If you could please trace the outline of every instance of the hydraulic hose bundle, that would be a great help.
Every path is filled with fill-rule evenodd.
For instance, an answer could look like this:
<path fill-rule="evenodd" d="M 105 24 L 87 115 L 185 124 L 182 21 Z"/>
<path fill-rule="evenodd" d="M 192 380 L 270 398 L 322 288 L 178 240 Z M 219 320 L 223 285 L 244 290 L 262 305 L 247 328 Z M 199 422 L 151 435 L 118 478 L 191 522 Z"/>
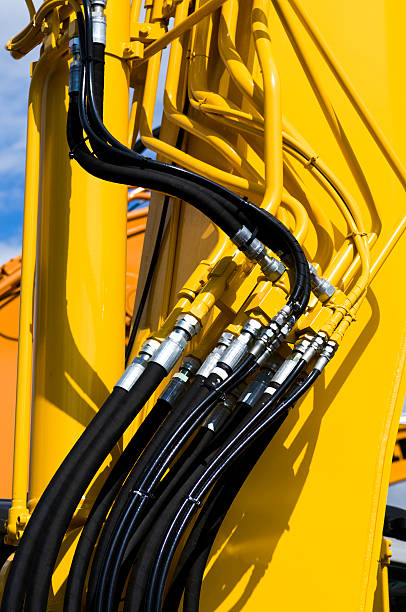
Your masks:
<path fill-rule="evenodd" d="M 124 593 L 126 610 L 175 610 L 185 589 L 185 610 L 197 610 L 202 572 L 210 549 L 201 534 L 209 524 L 211 543 L 233 498 L 293 404 L 308 390 L 334 353 L 336 346 L 323 334 L 299 341 L 289 358 L 279 366 L 269 370 L 254 404 L 239 393 L 241 385 L 260 368 L 268 367 L 276 351 L 307 307 L 311 290 L 309 266 L 301 247 L 290 232 L 271 214 L 200 175 L 146 158 L 122 145 L 108 132 L 102 121 L 104 42 L 93 38 L 93 18 L 101 23 L 103 2 L 83 2 L 84 14 L 77 12 L 79 40 L 73 42 L 67 135 L 72 157 L 88 172 L 104 180 L 143 187 L 177 198 L 197 208 L 228 235 L 235 245 L 266 273 L 272 264 L 266 248 L 272 249 L 291 270 L 295 282 L 286 303 L 267 327 L 250 318 L 237 338 L 221 335 L 219 347 L 207 358 L 211 366 L 184 365 L 182 384 L 173 391 L 175 377 L 168 383 L 172 390 L 156 403 L 110 473 L 90 513 L 79 540 L 68 581 L 64 609 L 68 612 L 80 610 L 87 584 L 86 609 L 90 611 L 116 610 Z M 152 340 L 146 343 L 55 474 L 33 512 L 15 556 L 2 601 L 1 612 L 45 611 L 52 574 L 60 547 L 78 504 L 105 458 L 181 356 L 189 341 L 200 331 L 200 321 L 184 313 L 162 344 Z M 168 585 L 169 572 L 182 537 L 198 511 L 199 516 L 174 569 L 172 584 Z M 307 364 L 317 358 L 309 374 L 302 376 Z"/>

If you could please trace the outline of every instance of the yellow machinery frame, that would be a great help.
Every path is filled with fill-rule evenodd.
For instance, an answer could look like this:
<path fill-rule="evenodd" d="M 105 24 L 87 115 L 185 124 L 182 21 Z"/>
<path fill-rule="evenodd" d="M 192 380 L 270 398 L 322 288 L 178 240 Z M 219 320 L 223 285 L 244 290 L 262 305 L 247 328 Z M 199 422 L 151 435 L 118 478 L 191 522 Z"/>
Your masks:
<path fill-rule="evenodd" d="M 363 611 L 388 609 L 384 570 L 389 554 L 381 538 L 391 460 L 406 384 L 404 373 L 405 345 L 404 287 L 401 272 L 406 253 L 405 172 L 402 162 L 406 157 L 403 117 L 404 84 L 398 73 L 402 62 L 401 27 L 406 10 L 401 2 L 350 3 L 310 0 L 304 9 L 297 0 L 200 0 L 189 16 L 189 1 L 148 0 L 140 21 L 141 0 L 121 0 L 107 5 L 105 122 L 117 138 L 133 145 L 138 135 L 161 159 L 200 173 L 265 207 L 290 228 L 319 272 L 338 288 L 332 299 L 322 303 L 314 297 L 296 332 L 323 331 L 340 346 L 336 358 L 305 400 L 293 410 L 254 469 L 231 508 L 214 545 L 203 584 L 201 610 L 262 610 Z M 126 188 L 95 180 L 69 161 L 64 143 L 68 57 L 66 43 L 74 28 L 71 2 L 48 0 L 33 17 L 35 27 L 12 40 L 8 48 L 17 58 L 44 39 L 43 53 L 33 72 L 29 111 L 13 499 L 7 541 L 16 543 L 48 480 L 123 370 Z M 284 301 L 287 283 L 266 284 L 259 271 L 201 214 L 174 200 L 149 300 L 132 356 L 147 337 L 162 338 L 179 312 L 189 312 L 205 323 L 203 333 L 190 347 L 201 358 L 213 345 L 219 329 L 239 330 L 247 315 L 266 323 Z M 163 49 L 170 44 L 160 139 L 153 137 L 152 128 Z M 162 203 L 160 195 L 152 198 L 140 279 L 143 285 Z M 49 610 L 59 610 L 73 547 L 58 563 Z M 94 486 L 78 511 L 74 527 L 80 526 L 94 495 Z M 182 150 L 174 147 L 179 128 L 187 133 Z M 33 319 L 32 431 L 29 448 Z M 129 82 L 134 88 L 129 127 L 127 117 Z M 123 437 L 125 444 L 146 411 Z M 31 312 L 36 267 L 34 320 Z M 39 206 L 39 239 L 37 243 L 37 193 Z"/>

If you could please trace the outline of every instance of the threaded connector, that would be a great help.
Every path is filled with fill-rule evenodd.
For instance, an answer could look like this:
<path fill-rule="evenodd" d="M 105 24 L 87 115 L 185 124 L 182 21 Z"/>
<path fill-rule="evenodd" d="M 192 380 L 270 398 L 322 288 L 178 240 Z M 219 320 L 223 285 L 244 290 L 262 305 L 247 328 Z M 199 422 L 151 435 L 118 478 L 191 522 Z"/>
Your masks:
<path fill-rule="evenodd" d="M 225 379 L 235 368 L 247 352 L 251 344 L 258 336 L 263 326 L 255 319 L 249 319 L 243 327 L 240 333 L 231 343 L 221 357 L 216 368 L 212 371 L 217 374 L 220 378 Z"/>
<path fill-rule="evenodd" d="M 142 346 L 138 354 L 124 372 L 115 386 L 120 387 L 128 391 L 133 387 L 144 371 L 147 364 L 153 356 L 160 346 L 159 342 L 153 339 L 148 339 Z"/>
<path fill-rule="evenodd" d="M 92 33 L 93 43 L 98 43 L 106 45 L 106 19 L 104 14 L 104 10 L 108 0 L 91 0 L 92 22 Z"/>
<path fill-rule="evenodd" d="M 152 359 L 153 362 L 161 365 L 168 374 L 181 356 L 191 338 L 200 331 L 201 327 L 199 322 L 193 315 L 185 314 L 180 316 L 174 327 L 174 329 L 162 343 Z"/>
<path fill-rule="evenodd" d="M 334 356 L 337 350 L 338 346 L 334 341 L 329 340 L 324 347 L 321 353 L 314 366 L 314 370 L 315 369 L 321 372 L 331 360 Z"/>
<path fill-rule="evenodd" d="M 206 378 L 212 373 L 222 355 L 234 339 L 234 335 L 228 332 L 223 332 L 219 339 L 218 344 L 211 352 L 207 357 L 197 372 L 197 375 Z"/>
<path fill-rule="evenodd" d="M 278 279 L 286 270 L 286 268 L 282 262 L 275 258 L 268 255 L 268 252 L 266 248 L 257 238 L 253 238 L 252 232 L 244 225 L 232 238 L 232 242 L 237 246 L 239 250 L 245 254 L 248 259 L 259 264 L 263 273 L 269 280 L 274 281 Z"/>
<path fill-rule="evenodd" d="M 69 46 L 72 57 L 72 59 L 69 70 L 69 94 L 80 93 L 80 76 L 81 68 L 80 51 L 79 38 L 73 37 L 69 42 Z"/>
<path fill-rule="evenodd" d="M 319 276 L 315 267 L 309 262 L 309 267 L 310 271 L 312 291 L 321 302 L 324 302 L 331 298 L 336 290 L 336 288 L 327 280 Z"/>

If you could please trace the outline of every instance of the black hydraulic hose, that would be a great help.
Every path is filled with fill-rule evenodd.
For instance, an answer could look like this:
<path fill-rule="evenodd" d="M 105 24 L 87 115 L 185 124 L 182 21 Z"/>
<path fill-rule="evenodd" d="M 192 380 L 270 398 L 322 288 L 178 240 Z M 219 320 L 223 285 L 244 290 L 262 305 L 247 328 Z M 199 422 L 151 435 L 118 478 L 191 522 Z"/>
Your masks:
<path fill-rule="evenodd" d="M 17 612 L 22 609 L 26 592 L 25 612 L 45 611 L 52 572 L 62 539 L 68 527 L 72 516 L 80 500 L 100 465 L 144 404 L 166 375 L 165 370 L 157 364 L 150 363 L 130 393 L 117 386 L 76 443 L 60 466 L 41 497 L 30 519 L 16 553 L 5 588 L 1 608 L 1 612 Z M 38 550 L 41 550 L 41 562 L 37 564 Z"/>
<path fill-rule="evenodd" d="M 144 420 L 116 462 L 94 503 L 88 518 L 79 539 L 72 562 L 66 588 L 64 602 L 64 612 L 76 612 L 80 609 L 86 576 L 99 533 L 109 510 L 128 473 L 152 436 L 158 429 L 170 411 L 170 405 L 166 402 L 158 401 L 154 407 Z"/>
<path fill-rule="evenodd" d="M 154 566 L 148 592 L 146 605 L 149 612 L 158 612 L 161 605 L 166 581 L 170 566 L 177 546 L 184 531 L 197 510 L 206 494 L 229 466 L 247 446 L 246 440 L 254 441 L 250 438 L 250 432 L 260 421 L 260 428 L 263 415 L 273 408 L 294 381 L 306 364 L 303 360 L 300 360 L 292 371 L 283 382 L 263 409 L 258 412 L 253 409 L 245 418 L 236 435 L 231 437 L 218 454 L 214 453 L 207 461 L 209 465 L 205 471 L 198 476 L 197 480 L 179 509 L 174 518 L 170 518 L 170 527 L 168 523 L 168 516 L 163 516 L 161 521 L 157 525 L 155 531 L 162 534 L 163 544 L 160 549 Z"/>
<path fill-rule="evenodd" d="M 117 556 L 113 561 L 112 579 L 110 584 L 108 600 L 103 603 L 106 609 L 116 610 L 117 598 L 123 590 L 134 559 L 131 551 L 138 550 L 148 535 L 156 519 L 172 498 L 181 484 L 193 471 L 196 465 L 204 455 L 215 434 L 211 429 L 202 428 L 191 442 L 185 451 L 177 461 L 168 474 L 158 486 L 153 500 L 153 504 L 129 542 L 121 565 Z M 113 588 L 117 582 L 117 588 Z"/>
<path fill-rule="evenodd" d="M 151 440 L 129 475 L 124 487 L 118 496 L 115 502 L 104 527 L 96 549 L 89 580 L 87 600 L 87 606 L 90 610 L 94 604 L 98 589 L 98 581 L 99 575 L 105 563 L 111 540 L 119 528 L 127 529 L 127 524 L 124 517 L 128 507 L 135 503 L 136 497 L 134 493 L 139 475 L 149 464 L 159 448 L 178 427 L 188 410 L 198 404 L 210 392 L 202 383 L 202 378 L 197 376 L 172 412 Z"/>
<path fill-rule="evenodd" d="M 205 384 L 209 384 L 213 389 L 200 404 L 195 407 L 185 416 L 175 432 L 166 443 L 161 445 L 155 455 L 141 473 L 136 485 L 136 491 L 141 493 L 131 497 L 130 503 L 127 509 L 127 516 L 131 517 L 129 525 L 125 522 L 119 525 L 114 536 L 114 545 L 110 547 L 108 557 L 105 561 L 98 584 L 97 599 L 101 610 L 103 604 L 106 600 L 108 588 L 113 584 L 110 573 L 113 559 L 119 560 L 115 563 L 120 563 L 130 536 L 141 519 L 143 514 L 150 503 L 150 499 L 155 487 L 170 466 L 173 460 L 203 420 L 208 414 L 223 393 L 228 391 L 238 384 L 256 368 L 255 358 L 249 355 L 228 379 L 220 384 L 218 378 L 210 375 Z M 123 528 L 125 523 L 127 530 Z"/>
<path fill-rule="evenodd" d="M 211 479 L 211 484 L 215 483 L 217 473 L 220 477 L 228 465 L 221 460 L 227 455 L 229 447 L 233 448 L 235 441 L 244 436 L 256 415 L 254 408 L 243 420 L 243 425 L 235 436 L 231 436 L 223 446 L 221 452 L 215 451 L 205 460 L 204 464 L 197 467 L 194 475 L 188 480 L 161 515 L 148 536 L 148 547 L 144 547 L 136 563 L 136 569 L 132 571 L 126 604 L 128 609 L 135 612 L 144 608 L 151 612 L 154 608 L 154 595 L 158 594 L 159 601 L 161 602 L 167 574 L 174 553 L 180 537 L 192 516 L 200 505 L 204 495 L 194 496 L 194 490 L 207 473 L 208 476 L 213 475 L 213 467 L 215 477 Z M 304 362 L 300 362 L 275 392 L 272 402 L 273 406 L 290 386 L 304 366 Z M 148 598 L 146 602 L 144 600 L 150 574 L 152 574 L 152 580 Z M 188 511 L 184 517 L 183 512 L 185 503 Z M 159 580 L 161 570 L 163 574 L 163 582 Z M 158 589 L 154 588 L 154 581 L 158 582 Z M 178 530 L 178 520 L 182 520 L 182 523 Z M 160 554 L 165 550 L 165 558 Z"/>
<path fill-rule="evenodd" d="M 125 362 L 127 366 L 135 339 L 148 297 L 159 256 L 161 244 L 165 227 L 167 215 L 169 207 L 169 197 L 165 196 L 163 204 L 153 250 L 149 266 L 147 275 L 136 314 L 134 318 L 127 347 L 125 353 Z M 181 148 L 183 143 L 184 135 L 184 129 L 179 129 L 176 141 L 176 148 Z M 133 151 L 138 147 L 141 153 L 145 148 L 141 139 L 136 142 Z M 153 130 L 154 137 L 159 137 L 160 126 Z M 187 99 L 184 108 L 185 114 L 189 104 Z"/>
<path fill-rule="evenodd" d="M 257 368 L 254 357 L 249 356 L 235 371 L 230 377 L 220 384 L 216 376 L 210 375 L 206 383 L 215 386 L 208 396 L 185 417 L 172 437 L 166 444 L 161 447 L 138 481 L 137 490 L 143 491 L 143 496 L 137 497 L 128 533 L 133 533 L 143 507 L 147 502 L 155 487 L 165 473 L 173 460 L 203 420 L 209 413 L 223 393 L 229 391 Z M 121 543 L 120 554 L 120 562 L 128 541 L 128 535 L 116 534 L 116 541 Z M 102 582 L 105 589 L 109 585 L 108 577 L 109 565 L 107 562 L 103 569 Z M 100 587 L 98 591 L 99 601 L 103 601 L 104 590 Z M 111 549 L 111 558 L 116 558 Z"/>
<path fill-rule="evenodd" d="M 68 139 L 72 156 L 88 171 L 99 178 L 125 184 L 134 184 L 180 198 L 196 206 L 207 215 L 232 238 L 243 223 L 252 230 L 256 230 L 258 238 L 271 249 L 279 250 L 290 256 L 295 270 L 296 281 L 290 298 L 294 312 L 299 317 L 307 303 L 310 290 L 310 278 L 307 261 L 301 248 L 291 233 L 275 218 L 264 210 L 222 188 L 219 190 L 217 184 L 195 174 L 177 167 L 163 164 L 149 160 L 142 156 L 138 156 L 137 161 L 131 160 L 132 166 L 116 165 L 100 160 L 92 156 L 85 145 L 78 123 L 87 131 L 89 128 L 81 112 L 77 94 L 71 94 L 68 118 Z M 231 231 L 223 226 L 216 213 L 223 211 L 222 221 L 228 212 L 228 221 L 232 227 Z M 210 211 L 207 210 L 207 205 L 212 199 L 213 205 Z M 253 225 L 252 221 L 254 216 L 258 221 Z M 82 92 L 82 106 L 84 105 Z"/>
<path fill-rule="evenodd" d="M 271 432 L 265 431 L 256 443 L 239 457 L 236 461 L 223 475 L 213 488 L 208 497 L 184 548 L 176 570 L 175 576 L 164 602 L 163 612 L 170 612 L 178 609 L 182 595 L 184 590 L 183 612 L 198 612 L 200 595 L 204 572 L 210 552 L 225 517 L 235 498 L 259 459 L 282 424 L 285 418 L 281 418 L 273 427 Z"/>
<path fill-rule="evenodd" d="M 310 278 L 306 260 L 302 250 L 295 239 L 285 227 L 274 219 L 275 224 L 279 225 L 278 232 L 273 228 L 273 233 L 280 233 L 283 235 L 282 244 L 279 244 L 278 236 L 273 236 L 275 245 L 270 245 L 267 241 L 269 230 L 269 213 L 240 198 L 225 188 L 203 177 L 182 169 L 150 160 L 146 160 L 123 145 L 112 136 L 105 127 L 101 120 L 94 101 L 92 57 L 92 22 L 90 6 L 88 0 L 85 0 L 84 5 L 86 17 L 87 47 L 82 42 L 81 47 L 82 61 L 88 66 L 87 77 L 83 79 L 87 89 L 88 102 L 92 112 L 91 118 L 95 120 L 100 134 L 115 147 L 119 149 L 121 154 L 125 152 L 131 158 L 131 162 L 140 164 L 143 159 L 143 169 L 146 174 L 151 168 L 174 177 L 175 173 L 178 178 L 194 182 L 195 186 L 206 187 L 211 193 L 219 196 L 226 201 L 222 203 L 223 207 L 230 203 L 236 208 L 241 220 L 245 224 L 243 210 L 244 206 L 250 208 L 256 215 L 261 217 L 262 221 L 267 220 L 264 237 L 260 234 L 262 223 L 258 223 L 259 238 L 271 248 L 289 252 L 293 257 L 296 270 L 298 295 L 293 291 L 292 299 L 294 303 L 302 296 L 302 303 L 299 307 L 294 304 L 294 309 L 303 311 L 303 303 L 307 304 L 308 298 L 302 294 L 302 289 L 309 290 L 309 282 L 302 286 L 304 277 Z M 79 35 L 83 40 L 85 27 L 83 23 L 83 16 L 78 13 Z M 87 124 L 83 126 L 86 131 L 93 129 Z M 106 145 L 108 149 L 108 156 L 112 154 L 111 148 Z M 86 112 L 83 105 L 82 114 Z M 104 52 L 104 48 L 100 44 L 100 48 Z M 92 138 L 98 135 L 92 134 Z M 97 60 L 101 59 L 98 55 Z"/>
<path fill-rule="evenodd" d="M 68 116 L 68 142 L 75 158 L 84 169 L 100 179 L 123 184 L 134 184 L 185 200 L 197 208 L 207 216 L 232 238 L 241 227 L 241 223 L 229 212 L 220 206 L 213 194 L 202 188 L 198 189 L 190 182 L 178 178 L 174 175 L 165 175 L 158 171 L 147 171 L 145 167 L 116 166 L 100 160 L 92 156 L 83 142 L 81 134 L 82 129 L 79 119 L 76 94 L 71 94 Z M 169 166 L 175 171 L 175 167 Z"/>

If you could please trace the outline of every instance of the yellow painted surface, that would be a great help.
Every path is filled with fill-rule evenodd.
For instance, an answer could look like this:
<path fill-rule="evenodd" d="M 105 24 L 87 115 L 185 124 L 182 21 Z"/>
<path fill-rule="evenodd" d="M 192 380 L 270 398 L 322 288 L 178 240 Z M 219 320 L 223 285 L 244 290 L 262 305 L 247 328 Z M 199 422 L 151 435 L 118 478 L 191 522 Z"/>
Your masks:
<path fill-rule="evenodd" d="M 234 610 L 310 610 L 319 612 L 372 610 L 381 544 L 381 534 L 392 453 L 400 413 L 405 393 L 404 367 L 406 322 L 403 309 L 397 307 L 403 298 L 403 288 L 398 279 L 406 253 L 406 243 L 403 237 L 373 282 L 356 320 L 348 331 L 333 363 L 305 401 L 296 407 L 252 473 L 229 512 L 212 551 L 213 556 L 204 581 L 200 605 L 202 612 Z M 378 232 L 379 238 L 371 237 L 373 263 L 404 216 L 406 200 L 402 187 L 286 2 L 280 2 L 300 30 L 300 40 L 337 117 L 342 131 L 342 149 L 352 161 L 353 176 L 310 87 L 274 9 L 269 10 L 274 55 L 281 83 L 282 109 L 286 121 L 298 131 L 346 187 L 357 205 L 367 232 Z M 396 33 L 403 7 L 400 3 L 328 3 L 312 0 L 306 8 L 401 160 L 406 159 L 404 126 L 398 114 L 404 86 L 397 78 L 401 53 L 400 38 Z M 285 187 L 304 204 L 316 229 L 310 227 L 303 247 L 312 261 L 328 268 L 324 253 L 344 253 L 347 229 L 330 196 L 309 171 L 287 154 L 285 158 Z M 182 207 L 178 233 L 177 255 L 172 275 L 173 297 L 201 256 L 202 242 L 195 242 L 200 230 L 203 241 L 213 234 L 190 207 Z M 234 1 L 236 43 L 256 82 L 262 82 L 248 33 L 251 3 Z M 224 67 L 210 46 L 211 54 L 204 65 L 213 90 L 240 104 L 239 94 L 224 76 Z M 188 134 L 186 153 L 216 166 L 213 177 L 219 177 L 217 168 L 228 171 L 223 159 Z M 153 298 L 147 316 L 151 330 L 159 324 L 159 302 Z M 215 124 L 192 108 L 190 115 L 219 130 L 219 120 Z M 235 132 L 221 127 L 227 141 L 235 142 Z M 245 143 L 247 159 L 255 159 L 255 151 Z M 337 283 L 348 263 L 334 272 Z M 206 167 L 194 161 L 196 170 L 206 174 Z M 158 280 L 153 291 L 161 291 Z M 157 279 L 167 264 L 162 263 Z M 258 202 L 255 191 L 249 195 Z M 321 229 L 330 227 L 328 236 Z M 226 23 L 233 28 L 233 18 Z"/>
<path fill-rule="evenodd" d="M 306 2 L 306 11 L 335 55 L 338 64 L 302 15 L 295 0 L 227 0 L 223 7 L 172 42 L 160 140 L 151 135 L 161 57 L 160 45 L 134 68 L 133 134 L 127 135 L 127 74 L 116 55 L 107 55 L 105 114 L 107 124 L 120 140 L 133 142 L 139 131 L 144 142 L 163 159 L 192 169 L 269 208 L 299 236 L 308 259 L 340 288 L 323 309 L 314 297 L 298 328 L 325 329 L 342 342 L 336 357 L 304 401 L 295 407 L 252 472 L 230 510 L 215 543 L 204 581 L 200 606 L 201 612 L 271 610 L 326 612 L 371 612 L 381 555 L 382 528 L 393 446 L 405 393 L 406 319 L 401 305 L 406 297 L 401 273 L 406 255 L 405 174 L 406 144 L 403 118 L 402 35 L 399 31 L 406 10 L 401 2 Z M 60 461 L 122 372 L 124 319 L 125 189 L 96 181 L 68 161 L 64 139 L 67 69 L 66 58 L 61 58 L 48 74 L 43 100 L 40 230 L 34 328 L 34 391 L 30 496 L 31 508 Z M 150 334 L 159 338 L 180 310 L 197 312 L 205 327 L 191 349 L 202 358 L 213 342 L 210 326 L 224 325 L 237 330 L 246 316 L 257 311 L 264 321 L 279 309 L 287 283 L 283 280 L 268 292 L 244 260 L 209 221 L 186 204 L 172 201 L 159 263 L 135 348 Z M 109 44 L 115 54 L 129 34 L 128 2 L 108 4 Z M 140 279 L 143 285 L 162 203 L 161 195 L 152 198 Z M 69 554 L 54 575 L 53 588 L 57 594 L 66 574 Z M 187 0 L 176 4 L 175 28 L 187 17 Z M 161 3 L 153 1 L 145 14 L 159 23 Z M 186 131 L 181 150 L 174 148 L 179 127 Z M 230 272 L 231 257 L 239 264 Z M 198 10 L 207 2 L 195 2 Z M 190 99 L 185 111 L 184 96 Z"/>

